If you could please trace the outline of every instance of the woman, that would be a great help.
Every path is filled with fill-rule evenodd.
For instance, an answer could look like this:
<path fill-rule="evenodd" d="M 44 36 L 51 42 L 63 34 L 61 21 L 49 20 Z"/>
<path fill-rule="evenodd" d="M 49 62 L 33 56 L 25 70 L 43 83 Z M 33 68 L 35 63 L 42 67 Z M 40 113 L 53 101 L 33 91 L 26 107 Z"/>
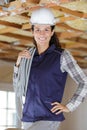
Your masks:
<path fill-rule="evenodd" d="M 87 92 L 87 80 L 86 76 L 68 51 L 61 48 L 57 37 L 54 31 L 56 21 L 53 14 L 50 9 L 45 8 L 41 8 L 36 10 L 32 13 L 30 21 L 32 25 L 32 32 L 34 39 L 34 45 L 36 46 L 29 49 L 23 50 L 23 51 L 19 53 L 17 61 L 15 66 L 14 67 L 14 73 L 13 82 L 16 94 L 16 98 L 17 108 L 18 115 L 24 125 L 24 129 L 29 130 L 58 130 L 60 123 L 61 122 L 65 119 L 63 115 L 63 112 L 67 112 L 67 113 L 76 109 L 82 101 L 85 96 L 86 96 Z M 73 96 L 71 100 L 65 105 L 62 105 L 61 103 L 64 91 L 65 84 L 66 82 L 67 74 L 68 74 L 75 80 L 78 85 L 77 91 L 76 92 Z M 23 111 L 20 110 L 20 106 L 22 103 L 22 99 L 23 95 L 25 98 L 23 104 Z"/>

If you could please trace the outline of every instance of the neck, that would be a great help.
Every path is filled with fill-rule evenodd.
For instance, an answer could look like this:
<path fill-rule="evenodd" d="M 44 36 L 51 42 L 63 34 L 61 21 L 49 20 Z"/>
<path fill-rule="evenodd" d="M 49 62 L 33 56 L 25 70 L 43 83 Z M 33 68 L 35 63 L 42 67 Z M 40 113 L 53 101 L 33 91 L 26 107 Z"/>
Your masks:
<path fill-rule="evenodd" d="M 48 45 L 46 46 L 37 46 L 38 52 L 40 54 L 47 50 L 47 48 L 50 46 Z"/>

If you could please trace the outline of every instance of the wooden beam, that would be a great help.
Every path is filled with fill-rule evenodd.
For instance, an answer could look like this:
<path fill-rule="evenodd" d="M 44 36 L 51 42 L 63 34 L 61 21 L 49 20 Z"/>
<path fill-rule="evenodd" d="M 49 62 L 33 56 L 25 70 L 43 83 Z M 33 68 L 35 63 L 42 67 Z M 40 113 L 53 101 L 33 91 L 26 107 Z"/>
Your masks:
<path fill-rule="evenodd" d="M 0 34 L 9 33 L 17 30 L 15 29 L 17 28 L 10 27 L 7 27 L 0 29 Z"/>
<path fill-rule="evenodd" d="M 72 38 L 73 37 L 81 36 L 83 33 L 79 32 L 78 33 L 76 32 L 63 32 L 58 35 L 60 39 Z"/>
<path fill-rule="evenodd" d="M 6 49 L 11 48 L 11 45 L 6 43 L 7 42 L 0 42 L 0 49 Z"/>
<path fill-rule="evenodd" d="M 37 4 L 41 1 L 39 0 L 26 0 L 27 3 L 32 3 Z"/>
<path fill-rule="evenodd" d="M 21 39 L 26 40 L 32 41 L 32 38 L 28 36 L 26 36 L 19 34 L 7 33 L 5 33 L 4 36 L 7 36 L 19 39 L 20 41 L 20 39 L 23 40 Z"/>
<path fill-rule="evenodd" d="M 31 29 L 31 25 L 28 23 L 22 25 L 22 29 Z"/>
<path fill-rule="evenodd" d="M 78 37 L 68 38 L 68 40 L 75 42 L 83 43 L 87 44 L 87 39 L 85 39 L 81 37 L 80 37 L 76 36 Z"/>
<path fill-rule="evenodd" d="M 58 17 L 57 19 L 58 23 L 62 23 L 67 21 L 76 20 L 77 18 L 73 16 L 66 16 L 68 17 L 63 16 L 62 17 Z"/>
<path fill-rule="evenodd" d="M 81 58 L 84 59 L 84 57 L 87 57 L 87 51 L 78 50 L 74 49 L 72 49 L 71 52 L 73 56 L 76 56 Z"/>
<path fill-rule="evenodd" d="M 51 3 L 50 3 L 45 6 L 51 8 L 52 8 L 52 9 L 61 11 L 62 12 L 72 15 L 76 16 L 77 17 L 83 18 L 87 18 L 87 13 L 84 13 L 77 10 L 72 10 L 62 6 Z"/>
<path fill-rule="evenodd" d="M 73 49 L 77 48 L 81 48 L 83 51 L 84 48 L 87 49 L 87 44 L 86 43 L 82 43 L 70 40 L 60 40 L 61 45 L 65 48 L 70 49 L 75 48 Z"/>
<path fill-rule="evenodd" d="M 86 67 L 87 69 L 87 60 L 77 56 L 74 57 L 80 67 L 85 69 Z"/>
<path fill-rule="evenodd" d="M 7 12 L 9 16 L 11 12 L 12 14 L 12 11 L 16 14 L 20 14 L 26 11 L 27 11 L 27 12 L 31 10 L 31 11 L 43 5 L 38 4 L 40 5 L 37 4 L 33 5 L 28 2 L 24 3 L 26 4 L 19 2 L 20 1 L 16 1 L 12 3 L 11 1 L 11 4 L 9 5 L 10 7 L 9 8 L 11 8 L 12 5 L 13 6 L 14 4 L 15 8 L 16 9 L 10 10 L 9 13 Z M 47 3 L 43 6 L 55 9 L 65 13 L 69 14 L 82 18 L 87 18 L 87 13 L 84 13 L 76 10 L 72 10 L 62 6 L 58 5 L 56 4 L 58 3 L 49 3 L 51 2 Z M 24 6 L 22 5 L 24 4 Z"/>
<path fill-rule="evenodd" d="M 72 31 L 80 32 L 84 32 L 84 31 L 77 29 L 74 28 L 70 26 L 65 23 L 57 23 L 57 26 L 62 28 L 65 29 Z"/>
<path fill-rule="evenodd" d="M 74 58 L 80 63 L 83 63 L 87 65 L 87 60 L 86 60 L 82 58 L 77 56 L 77 57 Z M 87 67 L 87 66 L 86 65 L 86 67 Z"/>
<path fill-rule="evenodd" d="M 2 20 L 0 20 L 0 25 L 3 25 L 16 28 L 21 29 L 22 27 L 22 25 L 17 24 L 9 22 Z"/>

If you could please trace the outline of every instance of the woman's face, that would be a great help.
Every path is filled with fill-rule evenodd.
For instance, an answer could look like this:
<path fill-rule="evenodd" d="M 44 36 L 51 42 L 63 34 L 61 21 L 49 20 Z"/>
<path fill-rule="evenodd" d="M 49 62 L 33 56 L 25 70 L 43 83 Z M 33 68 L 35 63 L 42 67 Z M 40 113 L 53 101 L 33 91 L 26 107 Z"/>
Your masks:
<path fill-rule="evenodd" d="M 36 42 L 37 46 L 49 46 L 49 42 L 51 38 L 52 34 L 53 36 L 54 31 L 51 30 L 51 26 L 49 25 L 41 25 L 35 24 L 37 25 L 34 25 L 33 35 Z"/>

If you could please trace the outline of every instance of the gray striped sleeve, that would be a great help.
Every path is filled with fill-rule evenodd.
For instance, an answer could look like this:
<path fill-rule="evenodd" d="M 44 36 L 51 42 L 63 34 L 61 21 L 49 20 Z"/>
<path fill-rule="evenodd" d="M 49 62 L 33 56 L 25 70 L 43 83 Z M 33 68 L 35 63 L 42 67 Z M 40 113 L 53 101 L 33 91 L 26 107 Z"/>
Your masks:
<path fill-rule="evenodd" d="M 83 71 L 79 66 L 76 61 L 70 53 L 69 51 L 65 50 L 62 55 L 61 58 L 61 69 L 63 73 L 64 71 L 68 72 L 68 73 L 71 77 L 78 85 L 78 86 L 75 93 L 74 93 L 72 98 L 71 98 L 67 104 L 67 106 L 71 112 L 72 111 L 75 110 L 83 100 L 86 96 L 87 94 L 87 77 L 85 73 Z"/>

